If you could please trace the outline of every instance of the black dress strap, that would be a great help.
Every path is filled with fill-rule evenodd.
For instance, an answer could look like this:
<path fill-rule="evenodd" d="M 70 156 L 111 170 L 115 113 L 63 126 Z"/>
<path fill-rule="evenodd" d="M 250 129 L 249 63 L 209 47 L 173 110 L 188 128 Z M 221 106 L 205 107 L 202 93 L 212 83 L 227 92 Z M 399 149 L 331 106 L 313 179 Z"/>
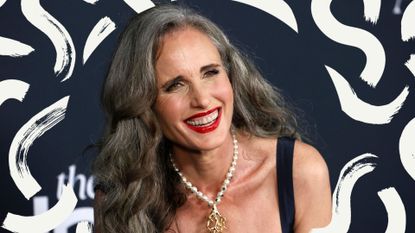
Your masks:
<path fill-rule="evenodd" d="M 277 171 L 278 197 L 280 213 L 280 219 L 281 223 L 282 233 L 289 233 L 293 232 L 294 217 L 295 213 L 293 182 L 292 170 L 293 164 L 293 153 L 295 140 L 287 137 L 278 138 L 277 147 L 277 163 L 276 167 Z"/>

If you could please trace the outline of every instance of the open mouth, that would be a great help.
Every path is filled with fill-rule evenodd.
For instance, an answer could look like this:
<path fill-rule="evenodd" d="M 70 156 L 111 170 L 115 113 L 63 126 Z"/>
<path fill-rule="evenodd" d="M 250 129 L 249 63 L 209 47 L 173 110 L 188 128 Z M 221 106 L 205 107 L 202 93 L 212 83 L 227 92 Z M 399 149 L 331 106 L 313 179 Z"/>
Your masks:
<path fill-rule="evenodd" d="M 203 113 L 200 113 L 196 114 L 189 118 L 185 120 L 186 125 L 191 129 L 199 133 L 207 133 L 212 131 L 218 127 L 220 121 L 221 115 L 221 108 L 219 107 Z"/>

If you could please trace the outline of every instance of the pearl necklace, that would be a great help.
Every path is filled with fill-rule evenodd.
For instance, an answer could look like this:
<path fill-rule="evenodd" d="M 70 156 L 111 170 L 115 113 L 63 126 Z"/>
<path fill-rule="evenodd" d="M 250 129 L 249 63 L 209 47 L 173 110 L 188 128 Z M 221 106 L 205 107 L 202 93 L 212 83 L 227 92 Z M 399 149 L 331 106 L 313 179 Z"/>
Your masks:
<path fill-rule="evenodd" d="M 209 206 L 212 207 L 211 213 L 209 214 L 207 222 L 207 229 L 212 233 L 221 233 L 226 227 L 226 218 L 221 215 L 218 210 L 217 206 L 220 202 L 233 176 L 236 167 L 236 163 L 238 158 L 238 142 L 235 135 L 234 131 L 232 129 L 233 147 L 233 156 L 232 160 L 231 165 L 226 175 L 226 177 L 222 185 L 220 190 L 217 194 L 215 201 L 212 200 L 206 195 L 200 191 L 189 181 L 187 179 L 180 171 L 177 167 L 170 152 L 170 160 L 174 169 L 180 177 L 184 185 L 200 199 L 208 203 Z"/>

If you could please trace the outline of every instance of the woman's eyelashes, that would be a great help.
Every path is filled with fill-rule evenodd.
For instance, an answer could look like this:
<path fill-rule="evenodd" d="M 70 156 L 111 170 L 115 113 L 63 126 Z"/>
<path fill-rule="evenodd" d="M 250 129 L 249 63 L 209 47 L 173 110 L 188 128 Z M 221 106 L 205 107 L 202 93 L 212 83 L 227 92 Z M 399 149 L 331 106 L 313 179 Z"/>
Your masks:
<path fill-rule="evenodd" d="M 178 89 L 184 85 L 184 83 L 181 78 L 175 78 L 164 85 L 164 91 L 167 92 L 172 92 Z"/>
<path fill-rule="evenodd" d="M 186 85 L 184 78 L 182 76 L 178 76 L 178 77 L 173 79 L 169 81 L 165 84 L 163 86 L 163 90 L 168 93 L 173 92 L 178 90 L 182 87 Z M 220 73 L 220 70 L 216 68 L 212 68 L 202 73 L 202 79 L 204 78 L 208 78 L 213 77 Z"/>
<path fill-rule="evenodd" d="M 219 74 L 219 69 L 213 68 L 215 69 L 211 69 L 205 72 L 203 75 L 204 78 L 215 76 L 215 75 Z"/>

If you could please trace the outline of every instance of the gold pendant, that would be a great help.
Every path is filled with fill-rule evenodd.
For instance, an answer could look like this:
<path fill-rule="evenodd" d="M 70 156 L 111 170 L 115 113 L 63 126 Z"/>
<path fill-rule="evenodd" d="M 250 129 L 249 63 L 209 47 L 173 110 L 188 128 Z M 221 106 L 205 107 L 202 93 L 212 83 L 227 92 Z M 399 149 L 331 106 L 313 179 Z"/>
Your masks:
<path fill-rule="evenodd" d="M 222 216 L 219 212 L 216 207 L 216 205 L 214 205 L 210 214 L 208 218 L 207 224 L 207 228 L 210 233 L 222 233 L 226 227 L 226 218 Z"/>

